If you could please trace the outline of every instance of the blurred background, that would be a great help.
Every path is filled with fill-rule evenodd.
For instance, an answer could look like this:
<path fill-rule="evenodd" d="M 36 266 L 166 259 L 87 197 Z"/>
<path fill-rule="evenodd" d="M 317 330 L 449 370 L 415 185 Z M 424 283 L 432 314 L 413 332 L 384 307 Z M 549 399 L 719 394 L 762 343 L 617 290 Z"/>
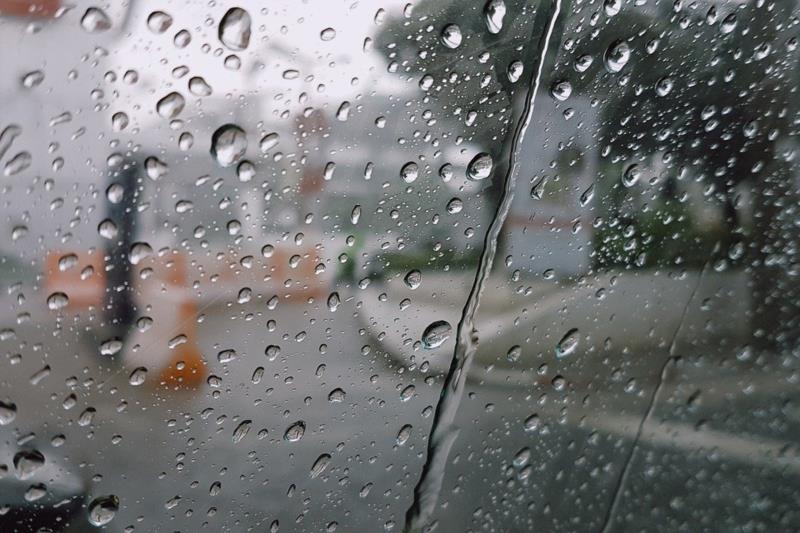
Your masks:
<path fill-rule="evenodd" d="M 411 531 L 406 516 L 429 454 L 429 438 L 488 230 L 503 199 L 510 202 L 474 321 L 477 340 L 455 422 L 458 429 L 432 510 L 413 528 L 426 531 L 797 531 L 800 527 L 800 177 L 797 160 L 800 5 L 794 0 L 389 0 L 217 1 L 139 0 L 69 3 L 59 0 L 0 0 L 0 530 L 5 531 Z M 531 96 L 535 105 L 522 143 L 513 145 L 513 133 Z M 509 194 L 504 192 L 511 154 L 518 153 Z"/>

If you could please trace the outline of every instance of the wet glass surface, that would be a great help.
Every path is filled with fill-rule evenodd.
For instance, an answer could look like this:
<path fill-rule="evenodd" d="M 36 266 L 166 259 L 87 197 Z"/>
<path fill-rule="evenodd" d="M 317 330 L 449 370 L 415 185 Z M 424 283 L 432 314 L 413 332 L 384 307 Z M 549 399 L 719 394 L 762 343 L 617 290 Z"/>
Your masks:
<path fill-rule="evenodd" d="M 137 0 L 69 4 L 56 0 L 0 0 L 0 483 L 0 531 L 63 531 L 444 531 L 796 531 L 800 526 L 800 176 L 798 165 L 798 4 L 793 0 L 451 0 L 256 2 Z"/>

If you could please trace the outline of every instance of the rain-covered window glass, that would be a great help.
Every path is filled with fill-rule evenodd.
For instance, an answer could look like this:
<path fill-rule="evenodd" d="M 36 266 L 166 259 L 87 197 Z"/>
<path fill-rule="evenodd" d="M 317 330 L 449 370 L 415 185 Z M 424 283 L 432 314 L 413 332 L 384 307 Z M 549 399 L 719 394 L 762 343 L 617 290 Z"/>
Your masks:
<path fill-rule="evenodd" d="M 0 532 L 448 532 L 800 531 L 800 94 L 800 3 L 793 0 L 182 0 L 0 0 Z"/>

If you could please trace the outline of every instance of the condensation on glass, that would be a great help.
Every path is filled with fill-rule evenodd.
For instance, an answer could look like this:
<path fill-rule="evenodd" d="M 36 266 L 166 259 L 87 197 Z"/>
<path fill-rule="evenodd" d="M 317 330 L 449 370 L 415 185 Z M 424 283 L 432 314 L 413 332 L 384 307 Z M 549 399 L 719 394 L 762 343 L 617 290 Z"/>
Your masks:
<path fill-rule="evenodd" d="M 9 532 L 282 531 L 497 531 L 793 531 L 800 528 L 800 171 L 797 161 L 800 6 L 796 0 L 451 0 L 257 2 L 0 0 L 0 530 Z"/>

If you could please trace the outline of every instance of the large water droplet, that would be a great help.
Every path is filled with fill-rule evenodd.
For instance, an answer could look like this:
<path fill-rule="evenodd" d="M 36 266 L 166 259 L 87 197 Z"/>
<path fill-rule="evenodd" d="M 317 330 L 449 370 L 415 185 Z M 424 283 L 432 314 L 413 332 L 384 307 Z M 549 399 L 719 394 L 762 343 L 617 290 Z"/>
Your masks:
<path fill-rule="evenodd" d="M 154 11 L 148 16 L 147 23 L 148 28 L 154 33 L 159 34 L 163 33 L 172 25 L 173 21 L 172 17 L 168 14 L 162 11 Z"/>
<path fill-rule="evenodd" d="M 532 187 L 530 193 L 531 198 L 538 200 L 542 199 L 544 195 L 547 184 L 549 180 L 548 176 L 542 176 Z"/>
<path fill-rule="evenodd" d="M 17 408 L 15 404 L 8 402 L 0 401 L 0 426 L 11 424 L 16 418 Z"/>
<path fill-rule="evenodd" d="M 330 311 L 335 312 L 338 308 L 340 304 L 340 297 L 338 292 L 332 292 L 329 296 L 327 300 L 327 304 Z"/>
<path fill-rule="evenodd" d="M 42 483 L 37 483 L 28 487 L 25 491 L 23 497 L 28 502 L 33 502 L 39 500 L 47 495 L 47 487 Z"/>
<path fill-rule="evenodd" d="M 105 12 L 99 8 L 95 7 L 90 7 L 85 12 L 81 19 L 80 24 L 84 30 L 90 33 L 96 33 L 105 31 L 111 28 L 111 20 Z"/>
<path fill-rule="evenodd" d="M 150 156 L 145 161 L 145 170 L 148 177 L 153 180 L 157 180 L 166 174 L 168 170 L 167 164 L 162 161 L 154 156 Z"/>
<path fill-rule="evenodd" d="M 322 474 L 327 468 L 331 459 L 331 455 L 327 454 L 321 454 L 313 464 L 309 475 L 312 479 L 316 478 Z"/>
<path fill-rule="evenodd" d="M 514 345 L 507 351 L 506 355 L 506 359 L 510 362 L 517 362 L 521 356 L 522 353 L 521 346 L 517 345 Z"/>
<path fill-rule="evenodd" d="M 265 154 L 271 149 L 275 147 L 280 142 L 280 137 L 278 133 L 273 132 L 265 135 L 261 139 L 259 148 L 261 152 Z"/>
<path fill-rule="evenodd" d="M 411 425 L 407 424 L 402 426 L 398 433 L 396 437 L 396 442 L 398 446 L 403 446 L 407 442 L 410 437 L 412 429 L 413 429 Z"/>
<path fill-rule="evenodd" d="M 133 370 L 129 376 L 129 384 L 133 386 L 140 386 L 145 382 L 147 374 L 147 368 L 143 367 L 138 367 Z"/>
<path fill-rule="evenodd" d="M 232 438 L 233 443 L 236 444 L 242 441 L 248 433 L 250 429 L 252 424 L 252 420 L 244 420 L 236 427 L 233 433 Z"/>
<path fill-rule="evenodd" d="M 287 428 L 284 435 L 284 439 L 290 442 L 296 442 L 300 440 L 304 435 L 306 427 L 304 421 L 298 421 L 293 424 Z"/>
<path fill-rule="evenodd" d="M 604 0 L 604 10 L 607 16 L 611 17 L 616 15 L 620 12 L 622 5 L 622 0 Z"/>
<path fill-rule="evenodd" d="M 413 162 L 408 162 L 401 168 L 400 175 L 403 180 L 407 183 L 412 183 L 418 178 L 419 170 L 417 163 Z"/>
<path fill-rule="evenodd" d="M 329 27 L 324 29 L 320 32 L 320 37 L 322 41 L 329 41 L 333 40 L 336 36 L 336 30 L 332 28 Z"/>
<path fill-rule="evenodd" d="M 98 527 L 106 525 L 113 520 L 119 508 L 119 499 L 114 495 L 96 497 L 89 505 L 88 510 L 88 519 L 91 524 Z"/>
<path fill-rule="evenodd" d="M 350 101 L 344 101 L 339 107 L 336 113 L 336 119 L 343 122 L 348 120 L 351 107 Z"/>
<path fill-rule="evenodd" d="M 245 154 L 247 147 L 247 138 L 245 132 L 239 127 L 233 124 L 226 124 L 217 129 L 212 136 L 211 149 L 211 154 L 220 166 L 227 167 L 233 165 L 239 162 Z"/>
<path fill-rule="evenodd" d="M 238 355 L 236 351 L 232 349 L 226 349 L 218 352 L 217 357 L 219 363 L 226 364 L 233 361 L 237 359 Z"/>
<path fill-rule="evenodd" d="M 235 7 L 228 10 L 220 21 L 218 36 L 220 41 L 227 47 L 232 50 L 237 51 L 243 50 L 248 47 L 251 34 L 251 19 L 249 13 L 240 7 Z"/>
<path fill-rule="evenodd" d="M 123 112 L 117 112 L 112 115 L 112 129 L 115 131 L 122 131 L 128 126 L 129 122 L 129 118 L 127 114 Z"/>
<path fill-rule="evenodd" d="M 360 205 L 356 204 L 352 209 L 350 219 L 352 224 L 356 225 L 359 222 L 361 215 L 362 210 Z"/>
<path fill-rule="evenodd" d="M 212 94 L 212 89 L 210 85 L 205 81 L 205 79 L 199 76 L 195 76 L 189 79 L 188 85 L 190 92 L 196 96 L 208 96 Z"/>
<path fill-rule="evenodd" d="M 674 85 L 672 78 L 668 77 L 663 77 L 658 80 L 655 87 L 656 93 L 659 96 L 664 97 L 670 93 Z"/>
<path fill-rule="evenodd" d="M 67 294 L 63 292 L 54 292 L 49 296 L 47 300 L 47 304 L 49 309 L 55 311 L 65 308 L 69 303 L 69 298 Z"/>
<path fill-rule="evenodd" d="M 448 24 L 443 29 L 441 35 L 441 40 L 444 45 L 451 49 L 457 48 L 462 44 L 463 36 L 460 27 L 455 24 Z"/>
<path fill-rule="evenodd" d="M 725 17 L 721 23 L 720 28 L 722 34 L 728 34 L 734 31 L 737 25 L 737 19 L 735 13 L 731 13 Z"/>
<path fill-rule="evenodd" d="M 574 69 L 578 72 L 585 72 L 592 65 L 594 61 L 592 55 L 585 54 L 576 58 L 574 65 Z"/>
<path fill-rule="evenodd" d="M 615 73 L 621 71 L 630 59 L 631 53 L 630 47 L 626 41 L 616 41 L 611 44 L 604 54 L 604 63 L 607 70 L 611 73 Z"/>
<path fill-rule="evenodd" d="M 153 249 L 148 243 L 144 242 L 137 242 L 131 245 L 129 256 L 129 260 L 131 264 L 136 265 L 153 254 Z"/>
<path fill-rule="evenodd" d="M 508 66 L 507 73 L 508 80 L 512 83 L 516 83 L 520 78 L 524 70 L 524 66 L 522 62 L 518 60 L 515 60 Z"/>
<path fill-rule="evenodd" d="M 123 199 L 124 195 L 124 188 L 121 184 L 117 183 L 113 183 L 106 189 L 106 196 L 109 201 L 113 204 L 117 204 Z"/>
<path fill-rule="evenodd" d="M 15 470 L 15 474 L 19 479 L 24 480 L 28 479 L 35 475 L 36 471 L 40 469 L 45 463 L 45 458 L 42 453 L 36 450 L 25 450 L 16 453 L 13 458 L 13 462 Z"/>
<path fill-rule="evenodd" d="M 457 198 L 453 198 L 446 204 L 446 209 L 449 214 L 457 214 L 461 212 L 463 208 L 463 203 L 461 199 Z"/>
<path fill-rule="evenodd" d="M 177 116 L 185 108 L 185 99 L 179 92 L 171 92 L 158 101 L 156 105 L 156 108 L 159 115 L 165 118 L 171 119 Z"/>
<path fill-rule="evenodd" d="M 412 290 L 417 289 L 420 285 L 422 276 L 419 270 L 414 269 L 408 272 L 404 278 L 405 284 Z"/>
<path fill-rule="evenodd" d="M 4 176 L 10 176 L 15 175 L 30 167 L 32 160 L 32 155 L 26 151 L 22 151 L 6 162 L 4 169 Z"/>
<path fill-rule="evenodd" d="M 449 163 L 444 163 L 439 169 L 439 175 L 441 179 L 445 182 L 449 182 L 453 177 L 454 173 L 452 165 Z"/>
<path fill-rule="evenodd" d="M 438 347 L 445 343 L 449 338 L 453 329 L 448 321 L 440 320 L 432 323 L 424 330 L 422 337 L 422 341 L 425 348 L 429 349 L 433 349 Z"/>
<path fill-rule="evenodd" d="M 191 43 L 192 37 L 191 33 L 188 30 L 184 29 L 177 32 L 173 39 L 173 42 L 177 48 L 182 49 L 186 47 Z"/>
<path fill-rule="evenodd" d="M 523 427 L 526 432 L 531 432 L 535 431 L 539 428 L 540 424 L 540 418 L 537 414 L 533 414 L 526 418 L 523 424 Z"/>
<path fill-rule="evenodd" d="M 467 174 L 468 178 L 478 181 L 488 178 L 491 175 L 493 167 L 493 159 L 488 153 L 482 152 L 476 155 L 470 162 L 467 169 Z"/>
<path fill-rule="evenodd" d="M 43 82 L 45 78 L 45 74 L 40 70 L 35 70 L 24 75 L 22 79 L 22 85 L 26 88 L 33 88 L 39 85 Z"/>
<path fill-rule="evenodd" d="M 622 179 L 622 183 L 627 187 L 632 187 L 640 180 L 642 172 L 638 164 L 632 164 L 627 167 L 623 174 Z"/>
<path fill-rule="evenodd" d="M 579 331 L 576 327 L 568 330 L 556 346 L 556 356 L 560 358 L 568 356 L 575 352 L 579 343 L 580 337 Z"/>
<path fill-rule="evenodd" d="M 112 240 L 116 238 L 118 234 L 118 228 L 116 224 L 110 219 L 103 219 L 98 226 L 98 234 L 105 239 Z"/>
<path fill-rule="evenodd" d="M 334 403 L 340 403 L 344 401 L 346 397 L 346 394 L 344 390 L 340 388 L 335 388 L 329 393 L 328 398 L 329 402 Z"/>
<path fill-rule="evenodd" d="M 415 394 L 416 390 L 414 384 L 406 386 L 401 392 L 400 395 L 400 400 L 403 402 L 407 402 L 413 398 Z"/>
<path fill-rule="evenodd" d="M 107 356 L 111 356 L 116 354 L 120 352 L 123 346 L 123 344 L 121 340 L 114 338 L 112 338 L 101 343 L 99 350 L 102 355 Z"/>
<path fill-rule="evenodd" d="M 550 93 L 553 98 L 559 101 L 563 101 L 567 100 L 570 96 L 572 92 L 572 86 L 570 82 L 565 80 L 555 82 L 551 87 Z"/>
<path fill-rule="evenodd" d="M 68 270 L 72 268 L 77 265 L 78 261 L 78 256 L 72 253 L 68 253 L 59 258 L 58 264 L 59 270 L 63 272 Z"/>
<path fill-rule="evenodd" d="M 491 34 L 495 34 L 499 33 L 503 27 L 504 18 L 506 14 L 506 7 L 503 0 L 489 0 L 484 7 L 484 12 L 487 28 Z"/>

